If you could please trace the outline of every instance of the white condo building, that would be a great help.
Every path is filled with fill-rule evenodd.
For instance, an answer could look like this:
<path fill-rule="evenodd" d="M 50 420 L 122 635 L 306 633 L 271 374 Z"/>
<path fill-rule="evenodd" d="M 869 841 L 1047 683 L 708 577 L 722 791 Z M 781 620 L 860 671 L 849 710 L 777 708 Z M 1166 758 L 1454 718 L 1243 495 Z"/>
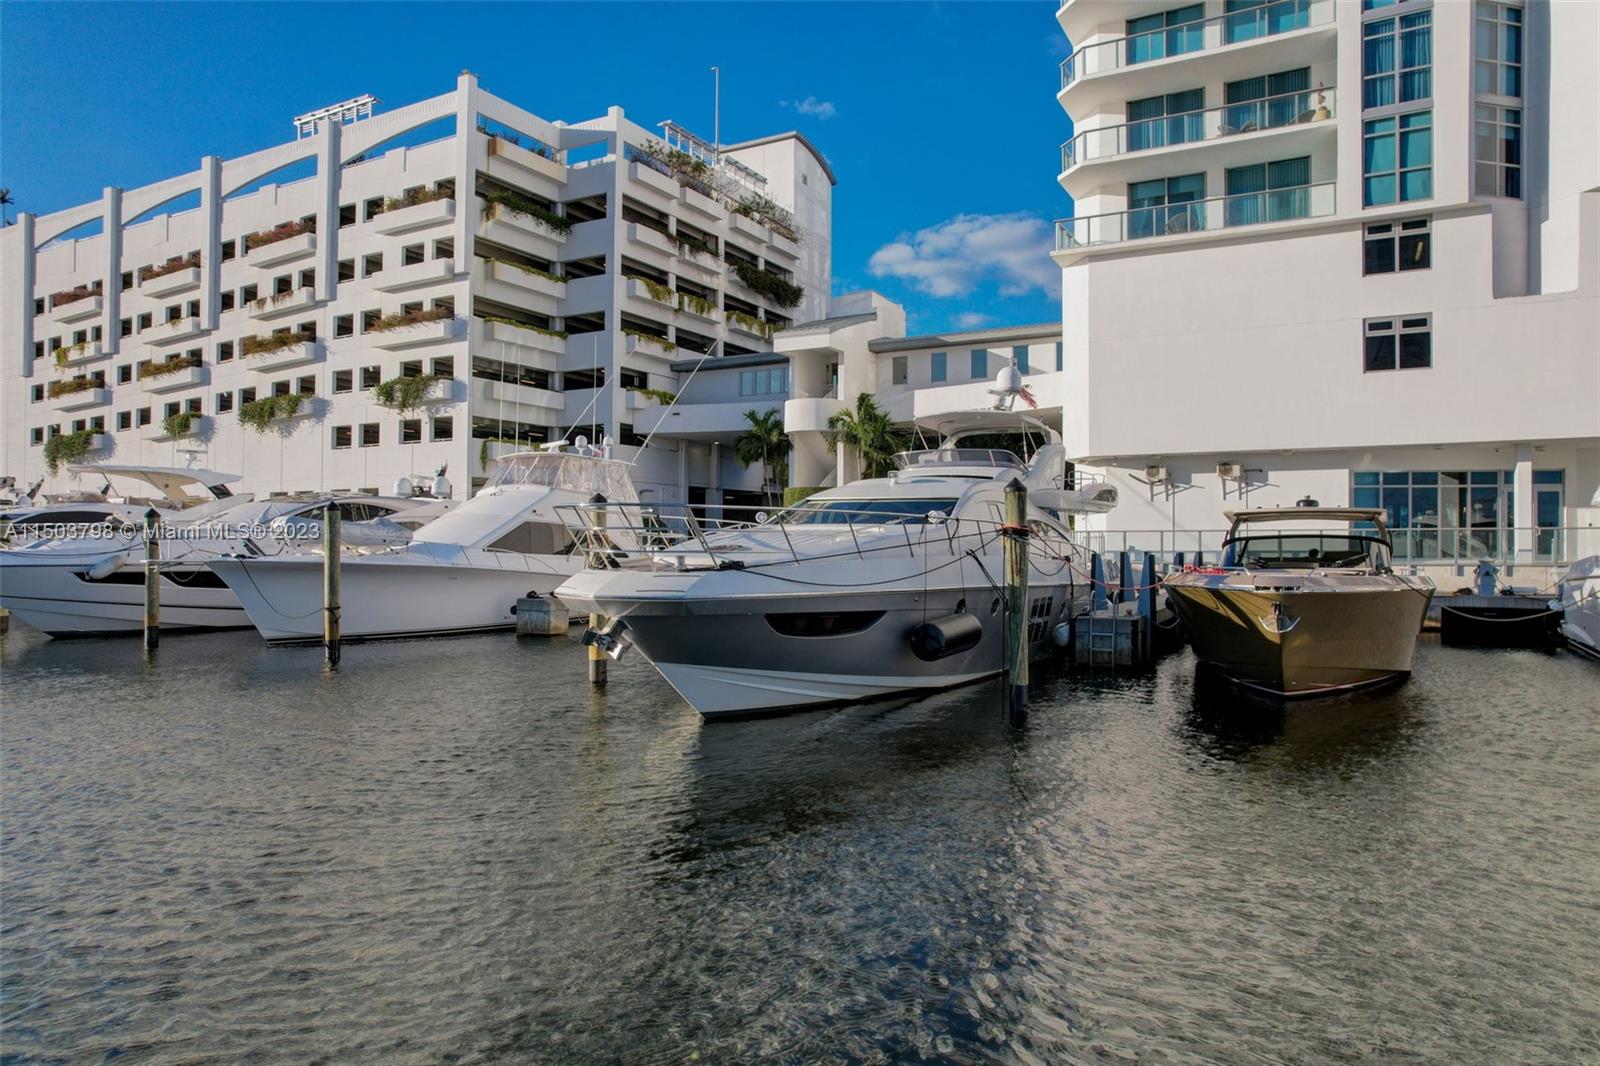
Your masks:
<path fill-rule="evenodd" d="M 467 72 L 447 94 L 375 115 L 369 97 L 296 119 L 296 139 L 237 159 L 203 158 L 195 170 L 141 189 L 106 188 L 101 200 L 19 222 L 0 232 L 0 472 L 25 489 L 43 477 L 47 491 L 74 487 L 67 472 L 47 475 L 47 457 L 117 464 L 194 465 L 241 475 L 240 492 L 389 491 L 399 477 L 427 480 L 443 466 L 461 495 L 505 449 L 578 435 L 613 438 L 646 498 L 709 497 L 759 486 L 760 471 L 741 469 L 721 446 L 743 426 L 742 411 L 786 399 L 787 375 L 740 376 L 746 362 L 773 362 L 771 336 L 788 324 L 827 313 L 833 174 L 815 147 L 793 132 L 715 149 L 672 122 L 647 130 L 616 109 L 574 125 L 549 121 L 482 90 Z M 661 423 L 670 395 L 700 367 L 725 365 L 736 403 L 689 433 Z"/>
<path fill-rule="evenodd" d="M 1396 554 L 1416 560 L 1493 556 L 1534 562 L 1572 552 L 1561 527 L 1600 525 L 1600 96 L 1600 4 L 1562 0 L 1203 0 L 1066 0 L 1057 17 L 1074 50 L 1062 65 L 1059 102 L 1075 122 L 1058 181 L 1074 199 L 1074 215 L 1056 225 L 1066 359 L 1064 433 L 1070 453 L 1118 485 L 1121 503 L 1105 520 L 1110 531 L 1217 530 L 1227 509 L 1317 500 L 1324 505 L 1386 506 L 1401 534 Z"/>

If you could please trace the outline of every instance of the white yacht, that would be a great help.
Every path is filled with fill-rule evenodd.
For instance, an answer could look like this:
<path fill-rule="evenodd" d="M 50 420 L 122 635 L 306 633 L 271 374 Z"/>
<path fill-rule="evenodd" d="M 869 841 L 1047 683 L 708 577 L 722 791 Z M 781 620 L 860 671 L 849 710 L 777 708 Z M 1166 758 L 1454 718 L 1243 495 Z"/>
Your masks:
<path fill-rule="evenodd" d="M 588 530 L 628 528 L 642 541 L 664 526 L 685 535 L 671 546 L 621 559 L 606 555 L 555 591 L 574 612 L 599 612 L 610 620 L 604 633 L 587 636 L 614 651 L 635 645 L 691 706 L 706 717 L 736 715 L 954 686 L 996 675 L 1003 666 L 1002 524 L 1005 486 L 1015 477 L 1029 489 L 1029 638 L 1033 656 L 1052 650 L 1058 628 L 1089 603 L 1087 554 L 1073 543 L 1062 513 L 1109 510 L 1116 502 L 1112 487 L 1065 488 L 1065 453 L 1056 432 L 1013 413 L 990 411 L 953 417 L 935 425 L 944 439 L 938 448 L 902 453 L 892 474 L 822 491 L 774 517 L 709 530 L 689 509 L 582 507 Z M 1023 428 L 1046 440 L 1026 462 L 1011 451 L 962 444 Z"/>
<path fill-rule="evenodd" d="M 1562 611 L 1561 632 L 1570 650 L 1600 662 L 1600 556 L 1589 556 L 1574 562 L 1560 583 L 1557 598 L 1551 602 L 1552 609 Z"/>
<path fill-rule="evenodd" d="M 244 628 L 251 624 L 235 595 L 206 564 L 222 555 L 234 553 L 268 554 L 321 536 L 321 517 L 330 500 L 339 507 L 345 537 L 348 542 L 381 545 L 409 541 L 412 532 L 387 518 L 414 506 L 410 500 L 355 495 L 286 497 L 254 502 L 249 496 L 218 498 L 207 504 L 160 512 L 160 621 L 162 630 Z M 131 517 L 117 515 L 105 525 L 76 524 L 73 534 L 21 543 L 0 552 L 0 603 L 22 621 L 52 636 L 82 636 L 140 632 L 144 618 L 146 548 L 141 510 Z"/>
<path fill-rule="evenodd" d="M 68 472 L 101 487 L 38 497 L 36 486 L 0 511 L 0 544 L 26 544 L 50 539 L 62 532 L 105 532 L 94 527 L 118 527 L 142 524 L 145 512 L 154 508 L 160 517 L 169 518 L 181 513 L 238 501 L 226 486 L 240 476 L 201 469 L 129 465 L 69 464 Z"/>
<path fill-rule="evenodd" d="M 548 594 L 583 564 L 558 506 L 587 503 L 596 493 L 621 504 L 638 502 L 626 465 L 580 443 L 575 449 L 522 452 L 500 458 L 486 485 L 476 495 L 416 530 L 411 540 L 401 547 L 347 548 L 341 557 L 341 631 L 344 639 L 370 639 L 467 633 L 514 627 L 516 600 L 533 593 Z M 272 643 L 322 639 L 323 553 L 314 546 L 269 557 L 240 555 L 210 562 L 211 568 L 231 588 L 262 635 Z"/>

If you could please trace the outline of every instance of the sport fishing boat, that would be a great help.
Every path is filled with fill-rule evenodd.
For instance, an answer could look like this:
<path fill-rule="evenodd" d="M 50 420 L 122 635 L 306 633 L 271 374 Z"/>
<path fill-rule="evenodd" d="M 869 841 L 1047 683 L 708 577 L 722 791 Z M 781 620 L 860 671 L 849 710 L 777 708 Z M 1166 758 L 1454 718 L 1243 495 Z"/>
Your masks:
<path fill-rule="evenodd" d="M 342 638 L 349 640 L 460 634 L 514 627 L 516 601 L 523 596 L 548 594 L 583 565 L 573 537 L 557 507 L 587 503 L 596 493 L 623 504 L 638 502 L 627 466 L 584 444 L 501 456 L 486 485 L 476 495 L 417 529 L 404 546 L 344 548 L 340 561 Z M 232 589 L 252 622 L 269 642 L 284 643 L 321 640 L 324 560 L 320 544 L 269 556 L 239 555 L 210 561 L 210 568 Z"/>
<path fill-rule="evenodd" d="M 237 598 L 207 564 L 221 555 L 242 552 L 261 555 L 321 537 L 321 519 L 330 501 L 339 507 L 346 541 L 371 545 L 398 544 L 411 539 L 411 531 L 387 519 L 413 506 L 410 500 L 361 495 L 276 497 L 265 502 L 235 495 L 179 510 L 160 511 L 159 620 L 164 631 L 246 628 L 251 624 Z M 147 552 L 141 511 L 132 517 L 114 516 L 105 524 L 71 523 L 72 535 L 36 540 L 0 552 L 0 605 L 10 609 L 20 620 L 55 637 L 138 633 L 143 627 Z"/>
<path fill-rule="evenodd" d="M 1322 695 L 1404 677 L 1410 674 L 1417 639 L 1434 590 L 1430 580 L 1397 574 L 1389 567 L 1392 547 L 1382 509 L 1294 507 L 1228 513 L 1231 522 L 1219 567 L 1185 570 L 1166 579 L 1163 586 L 1201 662 L 1246 687 L 1285 697 Z M 1341 530 L 1327 531 L 1332 523 L 1354 523 Z"/>
<path fill-rule="evenodd" d="M 555 592 L 572 610 L 606 615 L 606 629 L 585 636 L 613 653 L 634 645 L 697 712 L 708 717 L 746 714 L 954 686 L 993 676 L 1002 670 L 1004 642 L 1002 534 L 1005 486 L 1016 478 L 1029 489 L 1028 643 L 1033 658 L 1050 653 L 1065 636 L 1056 632 L 1088 603 L 1086 553 L 1072 542 L 1061 513 L 1110 510 L 1116 491 L 1108 486 L 1066 487 L 1065 454 L 1058 435 L 1041 424 L 1007 412 L 976 412 L 944 421 L 940 447 L 902 453 L 890 475 L 825 490 L 778 514 L 711 528 L 690 509 L 592 507 L 579 509 L 587 536 L 626 527 L 642 542 L 664 527 L 683 539 L 640 556 L 594 553 L 599 564 L 572 577 Z M 1026 462 L 1011 450 L 961 446 L 969 438 L 1032 429 L 1047 441 Z"/>

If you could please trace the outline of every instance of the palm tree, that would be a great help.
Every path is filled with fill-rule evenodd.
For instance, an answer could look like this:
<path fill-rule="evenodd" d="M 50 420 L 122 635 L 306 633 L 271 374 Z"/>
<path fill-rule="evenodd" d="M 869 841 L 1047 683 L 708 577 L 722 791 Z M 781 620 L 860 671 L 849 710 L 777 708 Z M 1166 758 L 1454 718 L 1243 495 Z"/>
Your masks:
<path fill-rule="evenodd" d="M 862 478 L 885 477 L 893 467 L 894 456 L 906 446 L 906 437 L 895 430 L 892 420 L 877 404 L 870 394 L 860 393 L 853 408 L 838 412 L 829 417 L 827 435 L 830 450 L 835 450 L 842 441 L 859 455 Z"/>
<path fill-rule="evenodd" d="M 748 410 L 743 414 L 751 428 L 735 440 L 735 459 L 745 468 L 757 462 L 761 463 L 763 492 L 768 492 L 769 478 L 780 486 L 787 481 L 787 457 L 792 448 L 792 442 L 785 433 L 781 412 L 775 409 L 766 411 Z"/>
<path fill-rule="evenodd" d="M 15 203 L 9 188 L 0 188 L 0 226 L 9 226 L 11 223 L 8 208 Z"/>

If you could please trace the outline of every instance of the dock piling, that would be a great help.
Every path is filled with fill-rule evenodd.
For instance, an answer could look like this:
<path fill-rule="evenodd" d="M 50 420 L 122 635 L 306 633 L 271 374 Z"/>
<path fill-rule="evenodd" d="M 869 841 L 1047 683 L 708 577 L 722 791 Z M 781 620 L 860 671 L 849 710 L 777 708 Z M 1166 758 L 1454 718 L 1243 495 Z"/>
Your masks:
<path fill-rule="evenodd" d="M 149 508 L 144 515 L 145 544 L 146 548 L 143 638 L 143 648 L 147 658 L 157 650 L 159 643 L 159 576 L 160 546 L 158 533 L 159 513 L 153 508 Z"/>
<path fill-rule="evenodd" d="M 1028 528 L 1026 522 L 1027 488 L 1014 477 L 1005 488 L 1005 523 L 1003 529 L 1003 552 L 1006 588 L 1005 667 L 1005 706 L 1011 724 L 1020 724 L 1026 704 L 1029 680 L 1028 629 Z"/>
<path fill-rule="evenodd" d="M 342 652 L 341 625 L 341 517 L 337 504 L 330 502 L 324 511 L 323 530 L 324 551 L 323 584 L 323 639 L 326 664 L 331 667 L 338 667 Z"/>
<path fill-rule="evenodd" d="M 590 500 L 595 518 L 595 529 L 593 537 L 594 549 L 589 558 L 589 566 L 605 567 L 607 558 L 606 551 L 608 544 L 606 533 L 607 517 L 605 506 L 607 501 L 603 494 L 596 493 Z M 588 680 L 592 686 L 604 686 L 607 682 L 608 663 L 605 651 L 596 643 L 588 643 L 586 648 Z M 595 613 L 590 616 L 590 628 L 597 632 L 603 632 L 607 623 L 604 614 Z"/>

